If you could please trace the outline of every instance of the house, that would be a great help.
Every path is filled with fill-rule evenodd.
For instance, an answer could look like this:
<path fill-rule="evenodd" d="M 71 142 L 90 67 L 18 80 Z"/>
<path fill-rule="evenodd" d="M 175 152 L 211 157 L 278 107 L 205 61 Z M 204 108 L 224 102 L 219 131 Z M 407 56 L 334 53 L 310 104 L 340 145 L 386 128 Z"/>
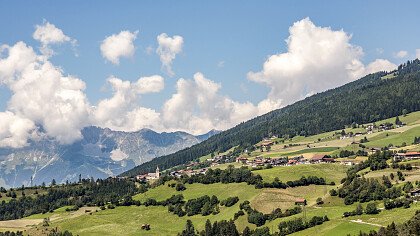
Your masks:
<path fill-rule="evenodd" d="M 414 197 L 420 196 L 420 188 L 417 188 L 415 189 L 411 191 L 410 190 L 410 194 L 413 198 Z"/>
<path fill-rule="evenodd" d="M 420 152 L 407 152 L 405 153 L 396 153 L 394 156 L 394 160 L 407 160 L 420 159 Z"/>
<path fill-rule="evenodd" d="M 305 206 L 307 203 L 306 199 L 302 198 L 299 198 L 295 200 L 295 205 L 301 205 Z"/>
<path fill-rule="evenodd" d="M 345 161 L 341 161 L 340 164 L 348 166 L 352 166 L 356 164 L 355 163 L 354 161 L 347 160 Z"/>
<path fill-rule="evenodd" d="M 310 160 L 311 163 L 330 163 L 335 162 L 335 159 L 328 156 L 329 155 L 321 154 L 317 154 L 313 156 Z"/>
<path fill-rule="evenodd" d="M 371 148 L 370 150 L 370 154 L 373 154 L 379 151 L 381 151 L 381 148 Z"/>
<path fill-rule="evenodd" d="M 239 163 L 246 164 L 248 160 L 248 158 L 244 157 L 238 157 L 237 159 L 236 157 L 236 162 Z"/>
<path fill-rule="evenodd" d="M 266 147 L 272 146 L 274 143 L 274 142 L 268 140 L 263 142 L 262 142 L 261 146 Z"/>

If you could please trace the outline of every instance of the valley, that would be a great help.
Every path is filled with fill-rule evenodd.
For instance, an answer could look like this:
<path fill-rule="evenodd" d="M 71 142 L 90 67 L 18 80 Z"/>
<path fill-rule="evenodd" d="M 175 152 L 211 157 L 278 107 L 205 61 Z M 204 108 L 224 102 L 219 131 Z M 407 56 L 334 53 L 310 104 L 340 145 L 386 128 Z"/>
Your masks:
<path fill-rule="evenodd" d="M 353 211 L 359 203 L 345 204 L 342 198 L 331 195 L 330 191 L 342 188 L 341 180 L 346 177 L 346 172 L 355 166 L 343 164 L 342 161 L 350 161 L 355 165 L 363 161 L 367 161 L 367 157 L 352 155 L 345 157 L 338 156 L 342 150 L 356 151 L 361 150 L 368 150 L 380 143 L 394 150 L 420 151 L 420 145 L 410 143 L 411 135 L 404 135 L 413 133 L 418 135 L 417 128 L 420 123 L 420 112 L 414 112 L 398 118 L 406 125 L 399 128 L 374 132 L 366 135 L 368 142 L 364 143 L 365 149 L 354 144 L 355 138 L 340 139 L 341 130 L 305 137 L 295 137 L 273 145 L 268 151 L 257 148 L 246 156 L 251 160 L 257 157 L 279 158 L 286 156 L 290 158 L 298 154 L 310 160 L 311 156 L 322 154 L 336 156 L 334 163 L 280 165 L 271 167 L 263 166 L 254 167 L 236 162 L 214 165 L 212 170 L 233 168 L 228 165 L 234 164 L 235 168 L 249 168 L 253 174 L 261 176 L 263 182 L 271 182 L 277 179 L 282 182 L 293 181 L 305 176 L 315 176 L 324 178 L 326 183 L 334 182 L 336 185 L 309 185 L 282 189 L 274 188 L 256 188 L 253 184 L 241 183 L 214 183 L 210 184 L 194 183 L 185 183 L 185 190 L 178 191 L 170 185 L 179 183 L 179 180 L 169 180 L 158 186 L 156 180 L 150 180 L 151 187 L 146 192 L 133 195 L 132 200 L 140 202 L 141 206 L 117 206 L 113 209 L 102 209 L 95 207 L 88 211 L 83 207 L 73 213 L 64 210 L 72 206 L 64 206 L 49 213 L 33 215 L 8 222 L 2 220 L 0 227 L 1 231 L 14 230 L 21 230 L 30 235 L 37 235 L 47 228 L 65 229 L 77 235 L 113 235 L 175 235 L 183 230 L 187 219 L 191 220 L 196 230 L 205 230 L 206 219 L 212 222 L 232 219 L 240 209 L 240 202 L 249 201 L 252 208 L 264 214 L 268 214 L 278 207 L 283 210 L 293 208 L 297 199 L 305 199 L 307 203 L 302 212 L 295 215 L 269 220 L 260 227 L 248 222 L 247 214 L 238 217 L 234 222 L 240 233 L 247 227 L 252 230 L 267 227 L 272 234 L 278 232 L 279 223 L 298 218 L 309 219 L 314 216 L 328 216 L 329 220 L 320 225 L 297 232 L 292 235 L 341 235 L 346 234 L 355 235 L 362 231 L 378 230 L 381 226 L 385 227 L 393 222 L 402 223 L 410 219 L 420 207 L 420 203 L 413 201 L 408 209 L 398 208 L 385 210 L 383 201 L 379 200 L 365 202 L 361 205 L 365 209 L 368 203 L 375 202 L 380 212 L 373 215 L 365 214 L 343 218 L 343 213 Z M 205 216 L 200 214 L 180 217 L 168 211 L 167 206 L 146 206 L 142 204 L 150 200 L 163 201 L 181 193 L 185 201 L 206 196 L 215 196 L 220 200 L 238 196 L 239 202 L 230 207 L 219 206 L 219 213 Z M 398 170 L 404 175 L 404 180 L 393 179 L 391 184 L 403 188 L 409 181 L 416 188 L 420 175 L 419 160 L 403 161 L 398 164 L 412 164 L 412 170 L 400 170 L 391 167 L 391 159 L 387 159 L 390 167 L 378 170 L 363 169 L 358 172 L 366 178 L 381 180 L 383 176 L 397 175 Z M 44 218 L 49 218 L 49 227 L 41 226 Z M 140 230 L 142 224 L 150 224 L 150 230 Z M 396 117 L 375 123 L 379 124 L 395 121 Z M 346 134 L 362 128 L 345 128 Z M 33 195 L 34 190 L 25 190 L 26 195 Z M 16 189 L 17 199 L 21 197 Z M 324 147 L 334 147 L 333 151 Z M 204 162 L 208 158 L 199 158 Z M 316 202 L 322 199 L 322 205 Z M 7 197 L 2 200 L 11 201 Z M 383 135 L 391 132 L 393 135 Z M 271 139 L 275 142 L 281 139 Z"/>

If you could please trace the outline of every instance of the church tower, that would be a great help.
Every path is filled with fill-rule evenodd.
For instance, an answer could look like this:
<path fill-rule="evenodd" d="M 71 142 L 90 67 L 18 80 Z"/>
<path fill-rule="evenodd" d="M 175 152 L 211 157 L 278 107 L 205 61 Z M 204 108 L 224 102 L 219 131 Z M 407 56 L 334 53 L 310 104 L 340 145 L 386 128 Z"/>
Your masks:
<path fill-rule="evenodd" d="M 159 168 L 157 165 L 156 171 L 156 175 L 155 175 L 157 179 L 160 178 L 160 173 Z"/>

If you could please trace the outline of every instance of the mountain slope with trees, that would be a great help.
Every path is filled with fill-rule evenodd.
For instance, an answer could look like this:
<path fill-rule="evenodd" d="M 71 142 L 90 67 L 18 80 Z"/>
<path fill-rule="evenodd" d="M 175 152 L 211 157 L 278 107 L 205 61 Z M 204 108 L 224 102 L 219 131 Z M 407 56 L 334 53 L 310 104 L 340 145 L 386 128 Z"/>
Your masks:
<path fill-rule="evenodd" d="M 191 161 L 210 153 L 222 152 L 234 147 L 239 151 L 249 148 L 266 137 L 274 135 L 281 137 L 292 137 L 298 135 L 306 136 L 339 129 L 354 123 L 369 123 L 410 112 L 420 110 L 420 59 L 415 59 L 399 66 L 397 70 L 390 72 L 393 76 L 386 80 L 387 72 L 380 72 L 368 75 L 358 80 L 339 87 L 312 96 L 285 107 L 255 118 L 216 135 L 201 143 L 169 155 L 159 157 L 138 166 L 120 175 L 131 176 L 154 171 L 156 166 L 165 169 Z"/>

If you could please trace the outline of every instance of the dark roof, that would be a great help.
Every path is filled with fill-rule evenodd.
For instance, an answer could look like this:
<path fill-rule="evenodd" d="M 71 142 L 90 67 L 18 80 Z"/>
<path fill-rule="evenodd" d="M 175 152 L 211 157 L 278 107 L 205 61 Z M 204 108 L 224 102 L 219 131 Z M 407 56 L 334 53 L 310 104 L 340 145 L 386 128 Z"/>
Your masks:
<path fill-rule="evenodd" d="M 314 155 L 311 159 L 311 160 L 316 161 L 321 160 L 327 155 L 323 154 L 318 154 Z"/>

